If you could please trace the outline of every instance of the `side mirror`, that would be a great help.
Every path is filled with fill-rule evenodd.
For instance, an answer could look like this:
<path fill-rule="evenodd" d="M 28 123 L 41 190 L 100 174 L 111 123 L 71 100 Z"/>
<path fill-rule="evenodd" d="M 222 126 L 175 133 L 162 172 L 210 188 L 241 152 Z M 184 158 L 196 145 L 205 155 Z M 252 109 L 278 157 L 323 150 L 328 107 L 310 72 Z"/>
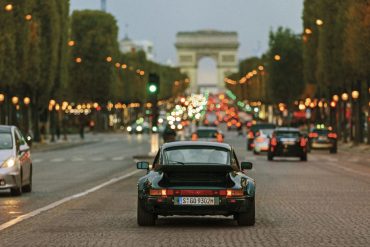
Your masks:
<path fill-rule="evenodd" d="M 252 169 L 253 165 L 251 162 L 249 162 L 243 161 L 245 162 L 241 162 L 241 169 L 244 170 L 248 170 Z"/>
<path fill-rule="evenodd" d="M 141 162 L 137 162 L 136 166 L 137 164 L 137 169 L 143 169 L 148 170 L 149 168 L 149 162 L 143 161 L 139 161 Z"/>
<path fill-rule="evenodd" d="M 29 150 L 29 146 L 26 144 L 22 145 L 20 145 L 19 150 L 19 151 L 23 153 L 24 152 L 30 151 Z"/>
<path fill-rule="evenodd" d="M 33 146 L 32 145 L 33 140 L 32 137 L 29 135 L 26 136 L 26 141 L 29 146 Z"/>

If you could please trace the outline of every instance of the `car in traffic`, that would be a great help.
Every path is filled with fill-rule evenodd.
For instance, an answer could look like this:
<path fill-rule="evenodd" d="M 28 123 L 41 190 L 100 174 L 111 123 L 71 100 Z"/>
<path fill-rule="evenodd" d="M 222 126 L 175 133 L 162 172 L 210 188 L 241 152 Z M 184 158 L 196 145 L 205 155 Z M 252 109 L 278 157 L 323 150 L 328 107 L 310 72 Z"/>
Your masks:
<path fill-rule="evenodd" d="M 228 131 L 232 130 L 236 130 L 241 131 L 242 127 L 242 125 L 239 119 L 240 118 L 235 117 L 231 117 L 227 119 L 227 127 Z"/>
<path fill-rule="evenodd" d="M 30 152 L 30 149 L 24 137 L 18 128 L 14 126 L 10 126 L 0 125 L 0 190 L 10 190 L 12 196 L 18 196 L 22 194 L 22 192 L 32 192 L 32 164 Z"/>
<path fill-rule="evenodd" d="M 301 161 L 307 161 L 307 148 L 308 144 L 307 138 L 300 133 L 299 129 L 293 128 L 278 128 L 274 130 L 274 131 L 270 140 L 268 152 L 268 160 L 271 161 L 276 157 L 299 157 Z"/>
<path fill-rule="evenodd" d="M 275 129 L 276 127 L 276 125 L 275 124 L 267 123 L 259 123 L 252 125 L 247 131 L 247 150 L 249 151 L 253 150 L 254 140 L 255 136 L 256 138 L 256 134 L 259 130 L 268 129 Z"/>
<path fill-rule="evenodd" d="M 337 153 L 337 134 L 334 132 L 326 128 L 315 128 L 309 133 L 308 138 L 309 146 L 309 150 L 316 149 L 325 149 L 330 151 L 330 153 Z"/>
<path fill-rule="evenodd" d="M 141 226 L 155 225 L 158 216 L 187 215 L 216 215 L 233 216 L 240 226 L 250 226 L 255 224 L 255 181 L 244 173 L 244 170 L 252 168 L 252 162 L 239 162 L 234 150 L 229 144 L 209 142 L 180 141 L 164 144 L 159 150 L 154 160 L 153 164 L 143 161 L 137 163 L 137 168 L 147 170 L 147 174 L 138 180 L 137 224 Z"/>
<path fill-rule="evenodd" d="M 262 129 L 257 132 L 256 133 L 256 138 L 254 138 L 253 145 L 253 150 L 254 154 L 259 154 L 262 152 L 267 152 L 269 148 L 270 138 L 274 130 L 275 129 Z"/>
<path fill-rule="evenodd" d="M 192 134 L 192 138 L 191 136 L 192 141 L 205 141 L 216 142 L 220 142 L 220 143 L 224 141 L 224 136 L 220 130 L 217 129 L 219 128 L 213 127 L 198 127 L 196 131 L 193 133 Z"/>

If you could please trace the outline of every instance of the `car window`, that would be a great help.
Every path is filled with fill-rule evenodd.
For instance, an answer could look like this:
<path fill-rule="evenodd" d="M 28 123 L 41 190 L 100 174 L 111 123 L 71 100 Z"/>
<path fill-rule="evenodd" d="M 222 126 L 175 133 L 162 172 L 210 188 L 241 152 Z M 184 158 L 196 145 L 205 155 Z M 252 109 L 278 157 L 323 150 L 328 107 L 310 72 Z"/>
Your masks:
<path fill-rule="evenodd" d="M 0 149 L 4 150 L 5 149 L 12 149 L 13 147 L 13 141 L 12 136 L 10 132 L 0 132 Z"/>
<path fill-rule="evenodd" d="M 225 149 L 218 149 L 210 147 L 204 148 L 196 148 L 186 147 L 184 148 L 180 148 L 170 149 L 164 150 L 163 155 L 163 164 L 166 165 L 183 164 L 181 165 L 188 164 L 202 164 L 200 165 L 209 164 L 213 164 L 228 165 L 230 164 L 229 159 L 229 151 Z"/>
<path fill-rule="evenodd" d="M 217 135 L 217 131 L 215 130 L 198 130 L 197 132 L 198 138 L 215 138 Z"/>
<path fill-rule="evenodd" d="M 19 143 L 19 145 L 25 145 L 26 143 L 26 142 L 23 136 L 17 128 L 15 131 L 16 138 L 18 139 Z"/>
<path fill-rule="evenodd" d="M 299 132 L 289 131 L 279 131 L 275 133 L 277 137 L 284 138 L 297 138 L 301 135 L 300 134 Z"/>
<path fill-rule="evenodd" d="M 236 170 L 240 170 L 240 166 L 236 155 L 234 151 L 233 150 L 233 154 L 232 165 L 235 171 Z"/>

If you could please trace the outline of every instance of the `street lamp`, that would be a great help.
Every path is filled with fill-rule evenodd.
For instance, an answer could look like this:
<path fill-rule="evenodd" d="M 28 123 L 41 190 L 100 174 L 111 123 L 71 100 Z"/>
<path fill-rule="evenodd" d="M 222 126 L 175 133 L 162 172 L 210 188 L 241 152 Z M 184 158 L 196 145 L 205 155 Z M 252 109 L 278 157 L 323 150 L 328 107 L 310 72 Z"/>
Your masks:
<path fill-rule="evenodd" d="M 31 14 L 27 14 L 25 17 L 25 20 L 30 21 L 32 20 L 32 15 Z"/>
<path fill-rule="evenodd" d="M 75 41 L 74 40 L 70 40 L 69 42 L 68 40 L 68 46 L 72 47 L 75 46 Z"/>
<path fill-rule="evenodd" d="M 5 99 L 5 95 L 4 94 L 0 94 L 0 103 L 3 103 Z"/>
<path fill-rule="evenodd" d="M 82 62 L 82 58 L 78 57 L 75 59 L 76 63 L 81 63 Z"/>
<path fill-rule="evenodd" d="M 9 12 L 13 10 L 13 5 L 12 4 L 9 4 L 5 5 L 5 9 L 4 7 L 5 11 Z"/>
<path fill-rule="evenodd" d="M 25 97 L 23 101 L 24 101 L 24 103 L 26 106 L 30 104 L 30 98 L 29 97 Z"/>
<path fill-rule="evenodd" d="M 316 20 L 316 25 L 321 26 L 324 24 L 323 20 L 319 19 Z"/>
<path fill-rule="evenodd" d="M 353 99 L 357 100 L 359 97 L 359 91 L 355 90 L 353 91 L 352 91 L 351 95 Z"/>
<path fill-rule="evenodd" d="M 333 95 L 333 98 L 332 98 L 334 102 L 338 102 L 339 100 L 339 96 L 337 95 Z"/>
<path fill-rule="evenodd" d="M 19 101 L 19 98 L 15 96 L 13 96 L 11 100 L 14 105 L 17 105 Z"/>
<path fill-rule="evenodd" d="M 305 30 L 305 34 L 309 35 L 312 34 L 312 30 L 310 28 L 306 28 Z"/>
<path fill-rule="evenodd" d="M 280 61 L 281 60 L 281 56 L 277 54 L 274 56 L 274 60 L 276 61 Z"/>
<path fill-rule="evenodd" d="M 350 96 L 346 93 L 344 93 L 341 95 L 341 99 L 344 101 L 347 101 L 349 97 Z"/>

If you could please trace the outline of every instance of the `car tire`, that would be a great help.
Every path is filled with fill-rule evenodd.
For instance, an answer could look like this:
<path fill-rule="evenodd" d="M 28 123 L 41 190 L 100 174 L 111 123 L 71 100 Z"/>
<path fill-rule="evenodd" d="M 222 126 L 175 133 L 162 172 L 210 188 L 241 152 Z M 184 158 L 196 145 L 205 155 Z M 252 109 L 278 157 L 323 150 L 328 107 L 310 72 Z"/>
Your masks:
<path fill-rule="evenodd" d="M 273 161 L 273 155 L 269 152 L 267 156 L 268 156 L 268 161 Z"/>
<path fill-rule="evenodd" d="M 10 191 L 11 195 L 14 196 L 20 196 L 22 193 L 22 174 L 21 172 L 20 179 L 20 185 L 14 188 L 11 188 Z"/>
<path fill-rule="evenodd" d="M 157 218 L 155 214 L 148 212 L 145 210 L 140 199 L 138 199 L 137 210 L 137 224 L 140 226 L 154 226 L 155 224 L 156 218 Z"/>
<path fill-rule="evenodd" d="M 254 198 L 250 201 L 251 203 L 247 211 L 247 212 L 240 213 L 235 216 L 237 217 L 235 217 L 239 226 L 251 226 L 255 225 L 255 202 Z"/>
<path fill-rule="evenodd" d="M 26 185 L 22 187 L 22 192 L 30 193 L 32 190 L 32 165 L 30 168 L 30 175 L 29 184 Z"/>
<path fill-rule="evenodd" d="M 307 161 L 307 153 L 304 153 L 301 157 L 300 155 L 300 160 L 303 161 Z"/>

